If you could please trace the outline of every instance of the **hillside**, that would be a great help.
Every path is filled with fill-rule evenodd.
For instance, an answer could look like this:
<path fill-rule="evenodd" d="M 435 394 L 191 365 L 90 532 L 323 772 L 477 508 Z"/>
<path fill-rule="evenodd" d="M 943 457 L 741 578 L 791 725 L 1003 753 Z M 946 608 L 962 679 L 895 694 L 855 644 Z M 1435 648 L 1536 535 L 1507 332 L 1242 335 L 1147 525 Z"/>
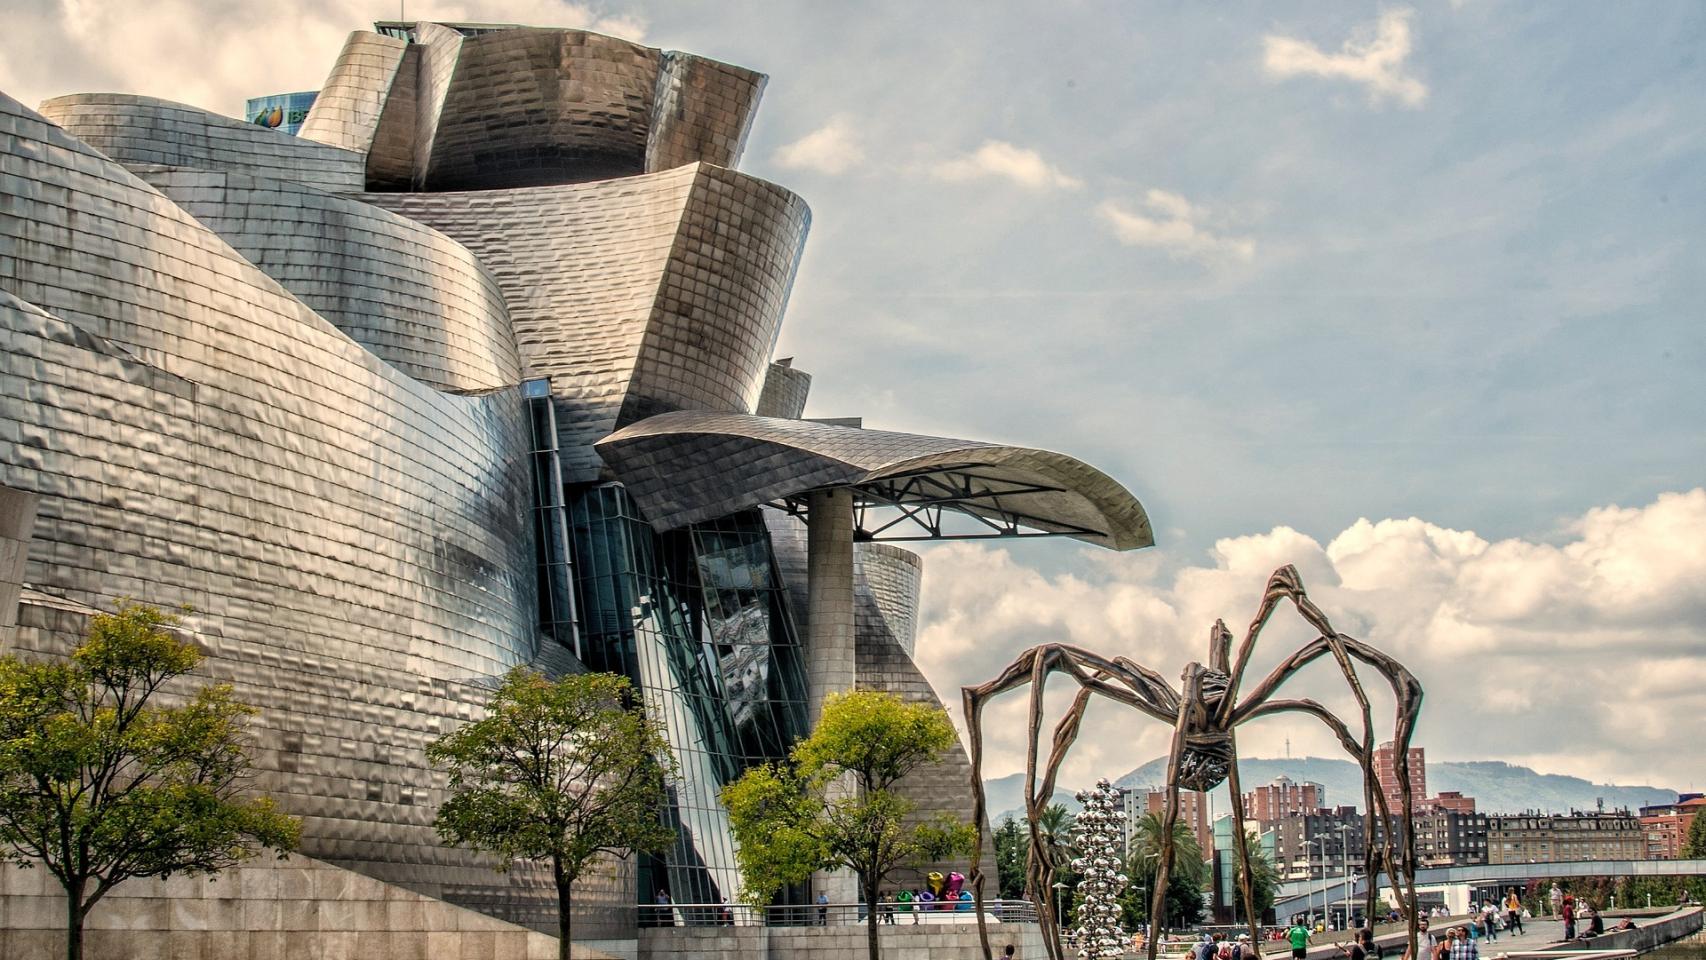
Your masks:
<path fill-rule="evenodd" d="M 1516 813 L 1535 808 L 1544 812 L 1567 812 L 1572 809 L 1594 809 L 1602 799 L 1606 809 L 1670 802 L 1676 798 L 1676 791 L 1649 786 L 1597 784 L 1578 777 L 1539 773 L 1531 769 L 1496 761 L 1429 762 L 1426 769 L 1429 795 L 1453 790 L 1476 798 L 1478 811 L 1493 813 Z M 1239 772 L 1245 791 L 1283 775 L 1296 780 L 1312 780 L 1325 785 L 1327 804 L 1362 806 L 1361 772 L 1352 762 L 1343 759 L 1309 757 L 1288 759 L 1245 758 L 1240 761 Z M 987 782 L 990 811 L 1018 812 L 1022 805 L 1022 773 Z M 1116 783 L 1124 787 L 1145 787 L 1164 783 L 1165 758 L 1157 758 L 1119 777 Z M 1216 817 L 1230 812 L 1225 785 L 1214 790 L 1213 809 Z M 1063 784 L 1056 798 L 1075 809 L 1071 796 L 1077 784 Z"/>

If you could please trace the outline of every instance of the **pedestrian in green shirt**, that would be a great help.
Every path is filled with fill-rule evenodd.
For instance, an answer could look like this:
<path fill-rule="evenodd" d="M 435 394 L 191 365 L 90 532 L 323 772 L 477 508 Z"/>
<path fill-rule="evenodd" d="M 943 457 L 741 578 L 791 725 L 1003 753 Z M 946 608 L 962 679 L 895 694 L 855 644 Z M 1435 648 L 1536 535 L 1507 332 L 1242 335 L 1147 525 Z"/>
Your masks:
<path fill-rule="evenodd" d="M 1295 960 L 1304 960 L 1311 937 L 1310 931 L 1300 922 L 1294 922 L 1287 935 L 1292 949 L 1292 955 Z"/>

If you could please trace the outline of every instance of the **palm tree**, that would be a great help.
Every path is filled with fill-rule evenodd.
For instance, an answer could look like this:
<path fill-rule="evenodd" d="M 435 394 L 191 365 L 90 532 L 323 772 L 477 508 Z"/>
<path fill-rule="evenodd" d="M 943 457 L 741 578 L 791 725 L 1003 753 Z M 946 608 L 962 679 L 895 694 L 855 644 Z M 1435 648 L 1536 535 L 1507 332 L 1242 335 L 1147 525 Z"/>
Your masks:
<path fill-rule="evenodd" d="M 1246 830 L 1246 845 L 1253 884 L 1252 891 L 1258 916 L 1264 915 L 1273 906 L 1280 881 L 1278 871 L 1268 859 L 1259 836 L 1254 830 Z M 1235 922 L 1248 922 L 1248 918 L 1244 917 L 1245 905 L 1241 892 L 1242 873 L 1234 867 L 1232 889 L 1228 892 Z"/>
<path fill-rule="evenodd" d="M 1051 863 L 1057 869 L 1069 859 L 1069 835 L 1074 819 L 1069 813 L 1064 805 L 1056 803 L 1046 807 L 1038 819 L 1037 824 L 1045 848 L 1049 854 Z"/>
<path fill-rule="evenodd" d="M 1128 870 L 1131 875 L 1152 878 L 1160 858 L 1162 839 L 1166 833 L 1164 817 L 1159 813 L 1147 813 L 1135 820 L 1132 825 L 1131 857 Z M 1174 823 L 1173 834 L 1174 860 L 1172 871 L 1177 875 L 1185 877 L 1200 888 L 1205 877 L 1205 868 L 1202 850 L 1189 826 L 1182 819 Z"/>

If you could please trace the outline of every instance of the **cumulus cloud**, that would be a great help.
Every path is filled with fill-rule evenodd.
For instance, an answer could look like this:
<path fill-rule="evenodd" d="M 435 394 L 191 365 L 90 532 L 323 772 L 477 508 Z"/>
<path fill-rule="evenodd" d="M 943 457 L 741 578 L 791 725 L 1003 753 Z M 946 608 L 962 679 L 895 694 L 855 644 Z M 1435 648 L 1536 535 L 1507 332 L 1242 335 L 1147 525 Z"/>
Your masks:
<path fill-rule="evenodd" d="M 1077 189 L 1083 185 L 1081 181 L 1048 162 L 1036 151 L 998 140 L 988 140 L 974 151 L 937 163 L 930 171 L 935 178 L 947 181 L 966 181 L 991 178 L 1005 179 L 1030 190 Z"/>
<path fill-rule="evenodd" d="M 1412 23 L 1414 10 L 1395 9 L 1384 12 L 1375 23 L 1359 28 L 1341 47 L 1338 53 L 1326 53 L 1312 43 L 1291 37 L 1272 35 L 1264 37 L 1264 68 L 1273 77 L 1316 76 L 1347 80 L 1366 87 L 1371 102 L 1379 103 L 1388 98 L 1410 108 L 1420 107 L 1426 99 L 1429 90 L 1422 82 L 1405 72 L 1405 64 L 1413 50 Z"/>
<path fill-rule="evenodd" d="M 861 138 L 850 119 L 843 114 L 830 119 L 824 126 L 777 150 L 775 160 L 782 168 L 812 170 L 833 175 L 840 174 L 864 163 L 865 155 Z"/>
<path fill-rule="evenodd" d="M 315 0 L 270 4 L 237 4 L 207 0 L 152 0 L 147 4 L 116 0 L 23 0 L 7 10 L 8 31 L 0 31 L 0 79 L 6 93 L 33 107 L 46 98 L 76 92 L 126 92 L 161 97 L 235 115 L 240 114 L 246 97 L 320 87 L 346 35 L 357 29 L 371 29 L 374 19 L 397 16 L 395 3 L 383 9 L 349 0 Z M 554 0 L 410 0 L 406 9 L 410 20 L 493 22 L 583 28 L 641 41 L 646 31 L 645 20 L 598 6 Z"/>
<path fill-rule="evenodd" d="M 1249 237 L 1218 234 L 1207 227 L 1205 213 L 1179 194 L 1152 188 L 1144 197 L 1142 212 L 1134 211 L 1116 201 L 1105 201 L 1097 207 L 1097 213 L 1111 227 L 1117 240 L 1124 245 L 1164 250 L 1177 259 L 1193 259 L 1204 262 L 1230 261 L 1249 262 L 1254 257 L 1255 241 Z"/>
<path fill-rule="evenodd" d="M 1590 779 L 1685 788 L 1699 776 L 1691 755 L 1674 749 L 1675 734 L 1698 735 L 1706 695 L 1706 489 L 1662 495 L 1645 506 L 1594 508 L 1565 526 L 1557 542 L 1521 539 L 1493 541 L 1417 519 L 1359 520 L 1324 544 L 1289 527 L 1218 542 L 1204 562 L 1175 567 L 1154 550 L 1129 555 L 1087 551 L 1074 571 L 1048 576 L 1021 564 L 1007 549 L 960 542 L 929 549 L 918 652 L 922 669 L 942 693 L 985 680 L 1025 647 L 1055 640 L 1128 657 L 1176 679 L 1187 661 L 1206 660 L 1208 628 L 1219 617 L 1240 635 L 1272 570 L 1295 564 L 1313 598 L 1341 631 L 1370 641 L 1405 661 L 1427 688 L 1419 742 L 1437 760 L 1505 760 Z M 1166 751 L 1168 730 L 1120 709 L 1103 708 L 1085 724 L 1085 752 L 1068 763 L 1067 783 L 1119 774 Z M 1288 742 L 1297 754 L 1338 755 L 1339 747 L 1314 720 L 1274 718 L 1244 728 L 1239 745 L 1248 756 L 1279 756 Z M 1015 694 L 991 707 L 988 773 L 995 777 L 1023 768 L 1024 696 Z M 1314 635 L 1285 607 L 1264 634 L 1247 688 L 1284 655 Z M 1287 686 L 1288 694 L 1315 696 L 1342 712 L 1353 708 L 1341 678 L 1323 662 Z M 1391 699 L 1376 698 L 1380 729 L 1390 733 Z M 1057 699 L 1051 690 L 1051 719 L 1065 702 L 1064 685 Z"/>

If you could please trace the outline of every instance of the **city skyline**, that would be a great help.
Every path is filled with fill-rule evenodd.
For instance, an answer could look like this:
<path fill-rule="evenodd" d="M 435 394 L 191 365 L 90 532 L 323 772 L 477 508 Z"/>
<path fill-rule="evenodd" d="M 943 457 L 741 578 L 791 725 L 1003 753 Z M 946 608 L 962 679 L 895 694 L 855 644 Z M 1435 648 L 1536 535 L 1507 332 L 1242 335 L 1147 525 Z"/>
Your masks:
<path fill-rule="evenodd" d="M 1129 555 L 1089 554 L 1070 544 L 930 547 L 917 657 L 946 700 L 1027 644 L 1061 639 L 1132 657 L 1174 676 L 1216 616 L 1240 629 L 1267 569 L 1293 562 L 1336 623 L 1410 662 L 1429 690 L 1418 739 L 1437 759 L 1498 759 L 1596 780 L 1694 786 L 1693 765 L 1665 742 L 1701 732 L 1706 510 L 1696 385 L 1706 365 L 1701 333 L 1686 322 L 1702 291 L 1699 168 L 1706 142 L 1687 118 L 1703 111 L 1700 12 L 1648 6 L 1632 17 L 1585 5 L 1520 11 L 1495 3 L 1240 8 L 1239 15 L 1084 4 L 1038 16 L 879 9 L 857 20 L 814 6 L 631 4 L 591 7 L 535 2 L 409 4 L 408 16 L 587 26 L 744 65 L 771 76 L 745 168 L 809 199 L 815 223 L 778 351 L 810 370 L 847 369 L 814 392 L 810 416 L 862 415 L 871 427 L 975 436 L 1080 453 L 1127 485 L 1152 512 L 1159 547 Z M 168 18 L 203 30 L 144 28 L 122 4 L 23 5 L 0 49 L 0 88 L 27 101 L 83 90 L 135 90 L 238 114 L 246 97 L 317 87 L 348 28 L 382 12 L 342 3 L 232 9 L 185 1 Z M 1078 780 L 1161 753 L 1163 729 L 1087 729 L 1085 750 L 1068 769 Z M 1333 745 L 1301 726 L 1270 723 L 1240 738 L 1250 755 L 1278 755 L 1281 741 L 1330 757 Z M 1016 770 L 1017 753 L 998 744 L 989 772 Z"/>

